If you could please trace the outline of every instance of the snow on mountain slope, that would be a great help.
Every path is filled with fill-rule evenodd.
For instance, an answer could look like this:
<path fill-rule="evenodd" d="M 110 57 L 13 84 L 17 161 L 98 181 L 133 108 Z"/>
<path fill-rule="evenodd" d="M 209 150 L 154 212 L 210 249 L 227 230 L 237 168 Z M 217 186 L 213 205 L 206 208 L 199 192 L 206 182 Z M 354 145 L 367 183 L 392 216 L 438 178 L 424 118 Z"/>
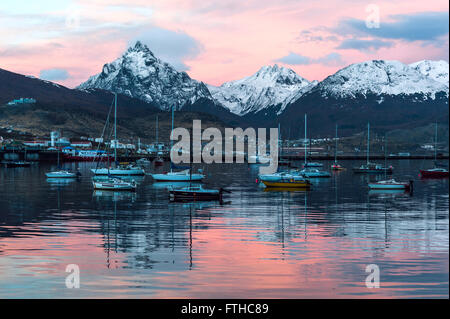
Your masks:
<path fill-rule="evenodd" d="M 449 84 L 449 66 L 448 62 L 443 60 L 437 61 L 425 60 L 410 64 L 409 66 L 415 69 L 424 75 L 435 80 L 436 81 L 445 84 L 448 88 Z"/>
<path fill-rule="evenodd" d="M 149 102 L 152 102 L 164 110 L 170 110 L 173 106 L 178 110 L 188 103 L 193 103 L 201 98 L 213 99 L 206 85 L 190 78 L 185 72 L 179 72 L 167 63 L 162 61 L 156 57 L 154 55 L 147 46 L 138 41 L 134 47 L 130 47 L 122 56 L 114 61 L 103 66 L 102 72 L 89 78 L 88 80 L 77 87 L 79 89 L 88 89 L 95 88 L 108 90 L 120 93 Z"/>
<path fill-rule="evenodd" d="M 434 73 L 426 74 L 419 70 L 425 69 L 425 66 L 419 63 L 415 68 L 397 61 L 374 60 L 350 65 L 340 70 L 327 78 L 318 84 L 317 89 L 321 91 L 323 96 L 329 95 L 340 98 L 353 97 L 370 94 L 380 95 L 384 94 L 393 95 L 400 95 L 422 94 L 427 98 L 434 99 L 437 92 L 446 92 L 448 96 L 448 83 L 444 84 L 440 81 L 436 81 L 433 77 Z M 443 78 L 439 74 L 438 78 Z"/>
<path fill-rule="evenodd" d="M 275 64 L 274 66 L 264 66 L 259 71 L 252 75 L 239 80 L 224 83 L 219 87 L 209 85 L 208 87 L 214 99 L 232 112 L 240 116 L 250 113 L 256 113 L 271 106 L 279 106 L 277 113 L 281 113 L 287 105 L 295 99 L 297 99 L 305 92 L 313 87 L 318 82 L 310 82 L 298 75 L 292 70 L 287 68 L 281 67 Z"/>

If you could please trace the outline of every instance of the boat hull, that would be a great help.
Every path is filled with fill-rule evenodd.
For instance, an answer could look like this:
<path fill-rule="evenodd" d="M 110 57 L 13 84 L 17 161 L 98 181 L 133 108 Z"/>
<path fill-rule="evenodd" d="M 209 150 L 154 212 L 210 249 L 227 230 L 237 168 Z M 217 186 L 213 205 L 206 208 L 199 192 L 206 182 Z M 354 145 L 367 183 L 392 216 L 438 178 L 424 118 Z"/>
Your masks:
<path fill-rule="evenodd" d="M 139 176 L 145 175 L 145 171 L 142 169 L 130 169 L 126 170 L 120 169 L 113 169 L 101 168 L 99 169 L 91 169 L 92 172 L 96 175 L 107 175 L 126 176 L 132 176 L 130 175 L 137 176 L 141 175 Z"/>
<path fill-rule="evenodd" d="M 215 193 L 193 192 L 177 190 L 173 190 L 169 191 L 169 196 L 170 200 L 175 201 L 221 201 L 222 199 L 222 194 L 219 190 L 217 193 Z"/>
<path fill-rule="evenodd" d="M 78 174 L 74 173 L 63 174 L 55 172 L 55 173 L 50 172 L 45 174 L 48 178 L 76 178 Z"/>
<path fill-rule="evenodd" d="M 402 184 L 383 184 L 373 183 L 369 183 L 368 185 L 370 189 L 377 190 L 402 190 L 409 189 L 409 184 L 406 183 Z"/>
<path fill-rule="evenodd" d="M 204 175 L 200 174 L 192 174 L 192 176 L 188 175 L 179 175 L 159 174 L 151 174 L 152 178 L 156 181 L 161 182 L 176 182 L 197 181 L 201 181 L 204 177 Z"/>
<path fill-rule="evenodd" d="M 353 172 L 355 173 L 364 174 L 384 174 L 384 173 L 388 174 L 392 174 L 393 172 L 394 171 L 390 168 L 380 169 L 367 169 L 357 168 L 353 168 Z"/>
<path fill-rule="evenodd" d="M 7 168 L 24 167 L 30 167 L 31 165 L 31 163 L 29 162 L 4 162 L 4 166 Z"/>
<path fill-rule="evenodd" d="M 266 187 L 273 188 L 309 188 L 311 184 L 310 183 L 310 182 L 305 180 L 301 181 L 271 181 L 263 180 L 262 182 Z"/>
<path fill-rule="evenodd" d="M 449 177 L 449 172 L 436 171 L 420 170 L 421 177 L 426 178 L 444 178 Z"/>
<path fill-rule="evenodd" d="M 134 185 L 118 185 L 113 183 L 103 182 L 93 182 L 93 186 L 95 190 L 99 190 L 116 191 L 134 191 L 136 190 L 136 186 Z"/>

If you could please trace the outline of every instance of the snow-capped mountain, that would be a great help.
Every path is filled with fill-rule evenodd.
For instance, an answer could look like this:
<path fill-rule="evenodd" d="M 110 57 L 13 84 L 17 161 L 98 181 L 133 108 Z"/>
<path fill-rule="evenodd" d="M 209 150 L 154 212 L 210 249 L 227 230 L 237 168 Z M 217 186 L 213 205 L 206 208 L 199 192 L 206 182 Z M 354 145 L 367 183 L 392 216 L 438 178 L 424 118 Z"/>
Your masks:
<path fill-rule="evenodd" d="M 162 61 L 156 57 L 147 46 L 137 41 L 134 47 L 130 47 L 123 55 L 114 61 L 103 66 L 102 72 L 89 78 L 87 81 L 78 86 L 78 89 L 90 89 L 95 88 L 108 90 L 120 93 L 149 102 L 159 106 L 163 110 L 170 110 L 173 106 L 178 110 L 182 108 L 186 105 L 191 105 L 201 98 L 206 98 L 212 100 L 211 94 L 204 83 L 191 79 L 186 72 L 179 72 L 173 67 L 167 63 Z"/>
<path fill-rule="evenodd" d="M 304 114 L 308 113 L 308 122 L 317 134 L 332 134 L 332 129 L 337 122 L 341 128 L 342 132 L 350 134 L 361 129 L 369 122 L 379 129 L 389 130 L 394 127 L 417 126 L 423 126 L 435 121 L 443 121 L 448 115 L 448 98 L 449 94 L 448 77 L 448 63 L 444 61 L 422 61 L 409 65 L 396 61 L 374 60 L 350 65 L 329 76 L 287 106 L 277 120 L 285 127 L 296 128 L 302 121 Z"/>
<path fill-rule="evenodd" d="M 374 60 L 361 63 L 353 64 L 342 69 L 325 79 L 317 85 L 317 89 L 321 91 L 323 97 L 330 96 L 337 98 L 354 98 L 358 96 L 377 95 L 411 95 L 420 94 L 425 99 L 429 98 L 434 99 L 438 92 L 445 92 L 448 96 L 448 62 L 440 64 L 430 63 L 432 61 L 423 61 L 411 65 L 407 65 L 397 61 Z M 447 64 L 446 71 L 445 68 L 445 63 Z"/>
<path fill-rule="evenodd" d="M 270 107 L 276 107 L 276 114 L 280 114 L 288 104 L 299 98 L 303 93 L 309 90 L 317 84 L 317 82 L 310 82 L 297 74 L 293 70 L 276 65 L 270 66 L 264 66 L 254 74 L 239 80 L 224 83 L 219 87 L 208 85 L 209 90 L 216 101 L 234 113 L 241 116 L 251 113 L 257 113 Z"/>
<path fill-rule="evenodd" d="M 449 66 L 448 62 L 442 60 L 438 61 L 423 60 L 409 65 L 418 71 L 422 74 L 436 81 L 445 84 L 448 88 L 449 84 Z"/>

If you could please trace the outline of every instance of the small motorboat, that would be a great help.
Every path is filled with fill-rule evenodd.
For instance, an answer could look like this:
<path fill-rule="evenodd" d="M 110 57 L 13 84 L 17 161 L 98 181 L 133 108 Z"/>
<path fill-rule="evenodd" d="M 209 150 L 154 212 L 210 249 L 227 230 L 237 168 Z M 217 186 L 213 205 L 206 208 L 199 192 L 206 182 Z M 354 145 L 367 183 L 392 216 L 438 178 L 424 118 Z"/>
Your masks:
<path fill-rule="evenodd" d="M 30 167 L 31 165 L 31 163 L 26 161 L 5 161 L 3 163 L 6 168 L 23 167 Z"/>
<path fill-rule="evenodd" d="M 169 199 L 172 201 L 222 201 L 223 192 L 231 192 L 225 190 L 221 187 L 219 190 L 213 189 L 207 189 L 200 185 L 190 185 L 190 186 L 179 188 L 172 188 L 174 187 L 169 188 Z"/>
<path fill-rule="evenodd" d="M 111 178 L 105 181 L 93 181 L 93 186 L 95 190 L 100 190 L 119 191 L 135 191 L 137 186 L 137 184 L 134 180 L 130 182 L 122 180 L 118 178 Z"/>
<path fill-rule="evenodd" d="M 337 171 L 342 170 L 343 170 L 346 168 L 337 163 L 335 163 L 331 165 L 331 170 Z"/>
<path fill-rule="evenodd" d="M 445 168 L 439 168 L 438 167 L 434 168 L 425 170 L 420 170 L 421 177 L 424 178 L 444 178 L 449 177 L 449 170 Z"/>
<path fill-rule="evenodd" d="M 367 163 L 355 168 L 354 166 L 353 171 L 354 173 L 358 173 L 377 174 L 385 173 L 388 174 L 392 174 L 393 172 L 393 166 L 385 167 L 384 168 L 381 164 L 373 163 Z"/>
<path fill-rule="evenodd" d="M 394 179 L 388 179 L 390 180 L 386 180 L 370 183 L 368 185 L 369 188 L 375 190 L 405 190 L 412 191 L 413 187 L 413 181 L 411 180 L 408 182 L 399 182 Z"/>
<path fill-rule="evenodd" d="M 189 169 L 187 169 L 182 171 L 176 172 L 167 172 L 159 174 L 151 174 L 152 178 L 156 181 L 173 182 L 177 182 L 177 181 L 181 182 L 192 181 L 201 181 L 205 176 L 202 174 L 197 174 L 191 173 Z"/>
<path fill-rule="evenodd" d="M 160 166 L 164 165 L 164 161 L 161 157 L 157 157 L 154 161 L 154 165 L 156 166 Z"/>
<path fill-rule="evenodd" d="M 320 170 L 316 168 L 304 168 L 304 169 L 299 171 L 298 174 L 307 178 L 324 178 L 331 177 L 331 175 L 329 172 Z"/>
<path fill-rule="evenodd" d="M 148 159 L 144 158 L 142 158 L 136 161 L 136 163 L 140 165 L 149 165 L 151 163 Z"/>
<path fill-rule="evenodd" d="M 76 178 L 82 175 L 81 174 L 79 171 L 75 172 L 70 172 L 66 170 L 58 170 L 60 171 L 55 171 L 46 173 L 45 175 L 49 178 Z"/>

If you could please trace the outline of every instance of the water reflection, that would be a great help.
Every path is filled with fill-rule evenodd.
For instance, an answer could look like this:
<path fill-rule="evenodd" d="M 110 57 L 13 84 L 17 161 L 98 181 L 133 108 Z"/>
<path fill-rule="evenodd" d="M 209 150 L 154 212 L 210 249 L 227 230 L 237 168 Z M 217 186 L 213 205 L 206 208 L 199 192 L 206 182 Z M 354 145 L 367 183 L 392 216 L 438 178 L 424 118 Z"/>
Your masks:
<path fill-rule="evenodd" d="M 89 163 L 78 164 L 84 175 L 79 181 L 53 186 L 42 175 L 48 168 L 43 165 L 27 172 L 0 169 L 0 208 L 0 287 L 0 297 L 144 297 L 157 298 L 178 297 L 213 298 L 282 297 L 286 298 L 319 297 L 333 298 L 348 297 L 368 298 L 379 297 L 448 297 L 448 180 L 422 181 L 416 177 L 414 195 L 370 192 L 367 187 L 368 176 L 354 175 L 351 170 L 342 171 L 314 185 L 310 191 L 273 191 L 261 188 L 255 181 L 258 173 L 245 164 L 229 166 L 219 165 L 208 167 L 207 186 L 213 188 L 226 187 L 232 191 L 225 206 L 215 202 L 169 203 L 166 187 L 147 178 L 143 179 L 136 193 L 93 191 Z M 78 264 L 82 272 L 81 289 L 64 289 L 65 266 L 70 263 Z M 365 266 L 373 262 L 381 268 L 381 288 L 375 291 L 365 288 Z M 394 163 L 399 177 L 414 174 L 421 162 Z M 351 167 L 358 164 L 342 161 L 342 166 Z"/>

